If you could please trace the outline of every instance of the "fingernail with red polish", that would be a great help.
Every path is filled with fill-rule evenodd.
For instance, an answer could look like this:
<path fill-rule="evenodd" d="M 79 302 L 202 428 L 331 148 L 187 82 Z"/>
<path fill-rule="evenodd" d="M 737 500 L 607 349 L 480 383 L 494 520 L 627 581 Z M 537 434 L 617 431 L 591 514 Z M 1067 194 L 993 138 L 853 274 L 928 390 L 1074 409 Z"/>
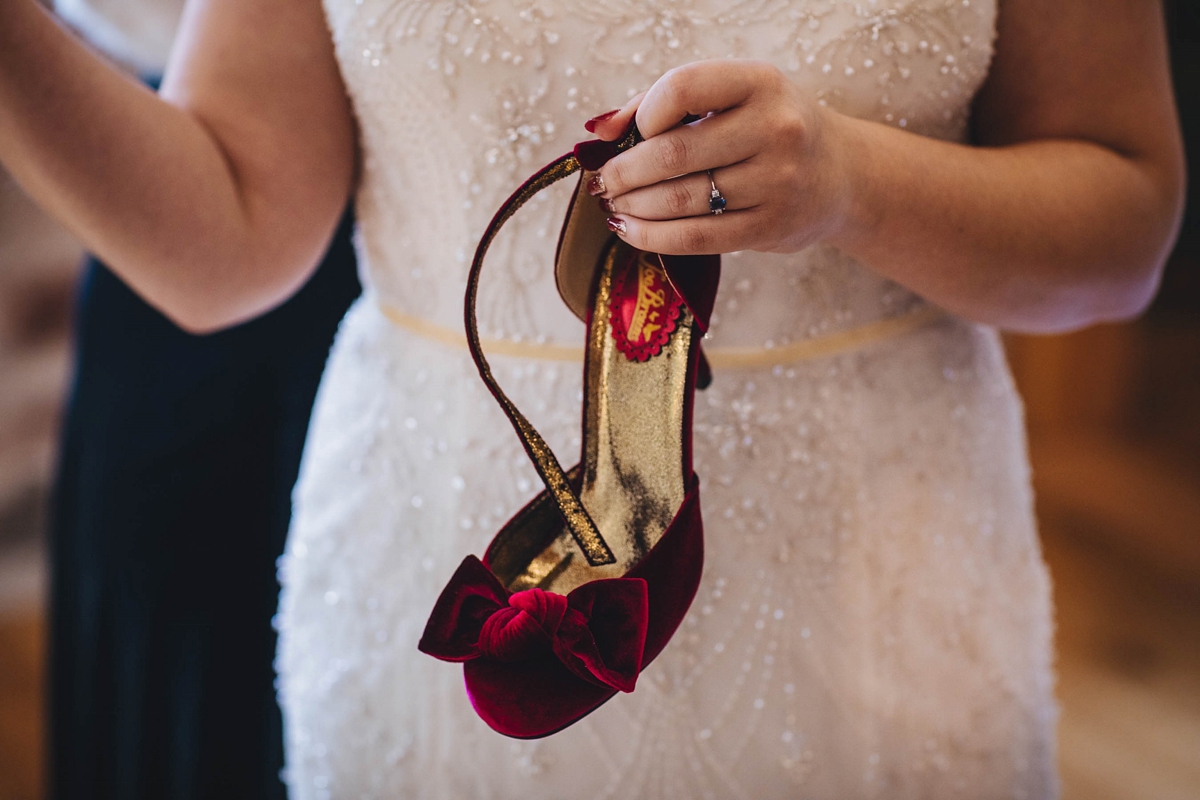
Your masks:
<path fill-rule="evenodd" d="M 589 179 L 586 188 L 587 192 L 593 196 L 597 196 L 603 194 L 606 188 L 604 181 L 601 175 L 597 173 Z"/>
<path fill-rule="evenodd" d="M 607 217 L 606 224 L 609 230 L 620 235 L 625 235 L 627 230 L 626 222 L 622 219 L 618 217 Z"/>
<path fill-rule="evenodd" d="M 614 109 L 614 110 L 604 113 L 588 120 L 584 124 L 585 129 L 589 132 L 595 132 L 595 129 L 598 123 L 608 120 L 617 114 L 620 109 Z"/>
<path fill-rule="evenodd" d="M 601 208 L 605 211 L 609 213 L 614 213 L 615 209 L 613 201 L 610 199 L 605 198 L 601 198 L 600 203 Z"/>

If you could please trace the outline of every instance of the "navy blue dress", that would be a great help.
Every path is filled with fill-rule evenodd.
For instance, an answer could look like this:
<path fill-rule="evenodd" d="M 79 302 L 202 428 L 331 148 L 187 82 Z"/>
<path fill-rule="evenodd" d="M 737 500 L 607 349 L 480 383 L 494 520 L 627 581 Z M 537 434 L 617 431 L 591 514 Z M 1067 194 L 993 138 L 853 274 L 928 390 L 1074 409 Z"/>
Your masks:
<path fill-rule="evenodd" d="M 58 800 L 283 798 L 281 721 L 274 691 L 272 618 L 279 594 L 274 569 L 288 529 L 290 500 L 316 388 L 338 323 L 359 291 L 348 218 L 341 224 L 324 263 L 304 288 L 282 307 L 242 326 L 209 336 L 187 335 L 145 303 L 99 262 L 88 263 L 78 306 L 76 373 L 66 418 L 52 517 L 49 796 Z"/>

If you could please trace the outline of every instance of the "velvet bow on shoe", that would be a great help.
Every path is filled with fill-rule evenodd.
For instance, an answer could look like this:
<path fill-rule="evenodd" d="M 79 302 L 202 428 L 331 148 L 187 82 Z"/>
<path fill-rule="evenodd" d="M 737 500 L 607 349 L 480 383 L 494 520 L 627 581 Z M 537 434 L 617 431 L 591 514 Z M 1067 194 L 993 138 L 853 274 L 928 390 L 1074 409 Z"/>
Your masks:
<path fill-rule="evenodd" d="M 564 595 L 533 588 L 510 594 L 476 556 L 466 557 L 437 602 L 418 649 L 444 661 L 463 662 L 481 658 L 510 663 L 554 658 L 581 679 L 624 692 L 633 692 L 641 667 L 648 624 L 648 593 L 645 579 L 623 578 L 592 581 Z"/>

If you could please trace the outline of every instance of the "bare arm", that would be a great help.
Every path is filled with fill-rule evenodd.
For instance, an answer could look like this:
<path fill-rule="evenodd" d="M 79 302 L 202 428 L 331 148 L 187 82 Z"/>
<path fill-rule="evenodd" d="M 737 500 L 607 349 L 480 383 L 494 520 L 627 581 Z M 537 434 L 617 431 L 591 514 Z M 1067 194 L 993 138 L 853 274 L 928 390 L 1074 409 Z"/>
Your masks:
<path fill-rule="evenodd" d="M 115 70 L 63 30 L 31 0 L 0 0 L 0 160 L 35 199 L 60 219 L 144 297 L 189 330 L 207 331 L 246 319 L 282 301 L 301 284 L 319 260 L 348 197 L 354 171 L 354 125 L 318 0 L 194 0 L 188 7 L 160 98 Z"/>
<path fill-rule="evenodd" d="M 613 139 L 635 112 L 648 143 L 612 160 L 601 170 L 608 196 L 632 243 L 668 252 L 793 251 L 819 240 L 830 241 L 898 282 L 962 316 L 1025 331 L 1054 331 L 1138 314 L 1151 300 L 1179 223 L 1183 193 L 1182 151 L 1171 93 L 1160 4 L 1143 0 L 1002 0 L 997 57 L 973 112 L 979 147 L 937 141 L 821 109 L 774 69 L 754 62 L 702 62 L 672 72 L 614 117 L 597 125 L 597 133 Z M 708 184 L 702 170 L 719 167 L 723 182 L 748 198 L 742 213 L 705 217 Z M 719 109 L 723 113 L 671 131 L 679 117 Z"/>
<path fill-rule="evenodd" d="M 1173 104 L 1160 4 L 1143 0 L 1093 0 L 1047 3 L 1036 0 L 1003 0 L 997 52 L 989 79 L 974 105 L 974 125 L 981 148 L 951 146 L 873 128 L 860 130 L 869 171 L 884 177 L 862 194 L 870 196 L 838 242 L 897 279 L 973 318 L 1030 331 L 1050 331 L 1139 314 L 1151 300 L 1178 228 L 1183 196 L 1182 148 Z M 880 167 L 900 150 L 906 153 L 887 171 Z"/>

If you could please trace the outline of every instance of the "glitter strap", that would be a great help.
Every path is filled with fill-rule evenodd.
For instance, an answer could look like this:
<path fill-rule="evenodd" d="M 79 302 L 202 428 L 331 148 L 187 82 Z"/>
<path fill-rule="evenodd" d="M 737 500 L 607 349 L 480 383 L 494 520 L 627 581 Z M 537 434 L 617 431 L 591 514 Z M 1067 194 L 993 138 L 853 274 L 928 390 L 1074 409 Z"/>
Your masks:
<path fill-rule="evenodd" d="M 542 437 L 502 390 L 495 379 L 482 349 L 476 319 L 476 309 L 479 280 L 485 254 L 501 227 L 534 195 L 553 184 L 579 171 L 583 167 L 574 152 L 558 158 L 535 174 L 504 202 L 487 227 L 476 250 L 468 276 L 464 313 L 468 348 L 483 381 L 508 417 L 577 544 L 591 566 L 599 566 L 616 563 L 616 559 L 576 494 L 571 489 L 564 471 L 554 454 Z"/>

